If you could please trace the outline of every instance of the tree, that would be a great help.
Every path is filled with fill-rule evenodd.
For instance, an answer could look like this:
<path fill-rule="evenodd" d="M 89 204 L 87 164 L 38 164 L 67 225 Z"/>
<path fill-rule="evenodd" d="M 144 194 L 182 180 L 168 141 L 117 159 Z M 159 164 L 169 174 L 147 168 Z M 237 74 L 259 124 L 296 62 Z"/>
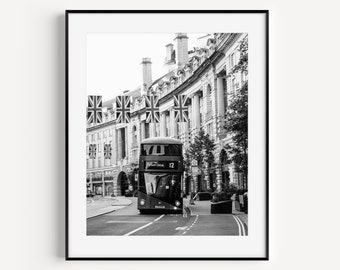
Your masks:
<path fill-rule="evenodd" d="M 232 143 L 227 145 L 226 148 L 230 161 L 234 162 L 237 171 L 243 173 L 244 181 L 247 187 L 248 165 L 248 81 L 246 79 L 232 97 L 228 107 L 226 128 L 229 134 L 231 135 Z M 231 71 L 230 76 L 239 72 L 243 73 L 247 79 L 248 67 L 248 39 L 244 39 L 239 46 L 240 56 L 238 63 Z"/>
<path fill-rule="evenodd" d="M 214 157 L 215 143 L 213 139 L 210 139 L 209 134 L 205 134 L 204 130 L 201 128 L 198 134 L 194 139 L 194 142 L 190 143 L 188 148 L 185 153 L 185 158 L 184 162 L 187 172 L 190 171 L 192 164 L 193 159 L 196 161 L 201 174 L 204 179 L 204 169 L 214 167 Z"/>

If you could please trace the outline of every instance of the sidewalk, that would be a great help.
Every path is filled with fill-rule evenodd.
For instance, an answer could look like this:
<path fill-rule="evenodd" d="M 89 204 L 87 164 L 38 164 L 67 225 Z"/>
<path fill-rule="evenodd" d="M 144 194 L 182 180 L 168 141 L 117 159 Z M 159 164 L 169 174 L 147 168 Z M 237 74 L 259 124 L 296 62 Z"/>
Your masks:
<path fill-rule="evenodd" d="M 102 197 L 98 199 L 95 199 L 87 198 L 87 206 L 86 210 L 87 212 L 86 214 L 87 218 L 90 218 L 112 212 L 125 207 L 131 204 L 131 200 L 128 199 L 124 197 Z"/>

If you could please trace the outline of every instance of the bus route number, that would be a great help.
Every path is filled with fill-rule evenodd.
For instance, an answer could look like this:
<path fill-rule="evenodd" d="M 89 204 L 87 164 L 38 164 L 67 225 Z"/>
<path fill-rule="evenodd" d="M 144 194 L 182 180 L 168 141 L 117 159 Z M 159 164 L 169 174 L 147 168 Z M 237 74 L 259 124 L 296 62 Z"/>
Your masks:
<path fill-rule="evenodd" d="M 145 164 L 145 169 L 166 169 L 177 170 L 178 168 L 178 162 L 166 161 L 146 161 Z"/>

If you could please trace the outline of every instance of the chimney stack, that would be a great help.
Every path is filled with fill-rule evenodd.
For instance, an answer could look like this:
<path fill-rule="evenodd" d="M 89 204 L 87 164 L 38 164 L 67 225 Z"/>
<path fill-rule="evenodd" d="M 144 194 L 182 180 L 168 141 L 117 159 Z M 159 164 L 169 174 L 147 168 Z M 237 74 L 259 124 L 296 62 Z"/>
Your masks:
<path fill-rule="evenodd" d="M 177 67 L 180 68 L 184 66 L 188 61 L 188 38 L 186 34 L 187 33 L 176 33 L 175 41 L 176 43 L 176 59 Z"/>
<path fill-rule="evenodd" d="M 142 63 L 141 61 L 142 69 L 142 82 L 141 93 L 142 95 L 146 95 L 147 93 L 147 89 L 151 86 L 152 82 L 152 76 L 151 65 L 152 63 L 150 58 L 142 58 Z"/>
<path fill-rule="evenodd" d="M 171 62 L 172 58 L 173 48 L 173 44 L 171 43 L 169 44 L 167 44 L 166 47 L 166 63 L 167 63 Z"/>

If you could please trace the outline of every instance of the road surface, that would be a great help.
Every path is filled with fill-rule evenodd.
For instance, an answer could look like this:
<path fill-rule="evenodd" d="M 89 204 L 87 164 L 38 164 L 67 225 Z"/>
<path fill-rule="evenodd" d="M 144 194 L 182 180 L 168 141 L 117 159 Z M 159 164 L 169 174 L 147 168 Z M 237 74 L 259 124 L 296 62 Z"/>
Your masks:
<path fill-rule="evenodd" d="M 184 214 L 166 214 L 140 215 L 136 205 L 137 198 L 128 198 L 132 200 L 132 204 L 122 209 L 109 213 L 87 219 L 87 235 L 112 235 L 127 236 L 150 235 L 158 235 L 163 236 L 172 235 L 176 236 L 209 235 L 232 235 L 236 236 L 243 235 L 247 235 L 247 227 L 236 215 L 230 214 L 210 214 L 210 202 L 204 201 L 197 201 L 194 205 L 189 207 L 191 211 L 184 211 Z"/>

